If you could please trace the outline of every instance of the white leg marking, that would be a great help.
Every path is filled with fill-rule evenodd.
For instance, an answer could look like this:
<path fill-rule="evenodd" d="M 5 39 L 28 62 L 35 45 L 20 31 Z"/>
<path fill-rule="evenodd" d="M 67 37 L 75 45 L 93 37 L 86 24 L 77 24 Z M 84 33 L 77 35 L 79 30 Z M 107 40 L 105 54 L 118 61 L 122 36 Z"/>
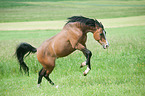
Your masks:
<path fill-rule="evenodd" d="M 86 65 L 86 61 L 84 61 L 81 65 L 80 67 L 84 67 Z"/>
<path fill-rule="evenodd" d="M 90 70 L 90 68 L 88 66 L 87 68 L 84 72 L 84 73 L 82 74 L 87 75 Z"/>

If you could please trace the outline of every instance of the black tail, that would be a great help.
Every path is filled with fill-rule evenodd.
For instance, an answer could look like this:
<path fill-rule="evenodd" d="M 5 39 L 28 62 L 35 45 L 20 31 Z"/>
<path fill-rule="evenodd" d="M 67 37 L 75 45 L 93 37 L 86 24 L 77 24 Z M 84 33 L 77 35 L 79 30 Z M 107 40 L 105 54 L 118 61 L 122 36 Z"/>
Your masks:
<path fill-rule="evenodd" d="M 31 53 L 34 53 L 37 52 L 37 49 L 33 47 L 29 44 L 28 43 L 22 43 L 20 45 L 18 45 L 18 47 L 16 48 L 16 51 L 15 54 L 16 54 L 18 60 L 20 65 L 20 71 L 21 71 L 21 66 L 25 72 L 25 73 L 28 72 L 28 76 L 29 76 L 29 69 L 25 62 L 24 62 L 24 56 L 27 53 L 29 54 L 27 56 Z M 28 53 L 29 52 L 29 53 Z"/>

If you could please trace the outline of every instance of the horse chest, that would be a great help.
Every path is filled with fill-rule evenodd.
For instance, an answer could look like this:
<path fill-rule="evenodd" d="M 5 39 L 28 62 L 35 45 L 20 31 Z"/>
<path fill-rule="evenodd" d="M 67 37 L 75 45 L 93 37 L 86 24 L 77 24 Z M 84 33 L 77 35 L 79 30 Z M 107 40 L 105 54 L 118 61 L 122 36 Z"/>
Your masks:
<path fill-rule="evenodd" d="M 80 38 L 79 43 L 84 44 L 86 43 L 87 37 L 88 36 L 84 35 Z"/>

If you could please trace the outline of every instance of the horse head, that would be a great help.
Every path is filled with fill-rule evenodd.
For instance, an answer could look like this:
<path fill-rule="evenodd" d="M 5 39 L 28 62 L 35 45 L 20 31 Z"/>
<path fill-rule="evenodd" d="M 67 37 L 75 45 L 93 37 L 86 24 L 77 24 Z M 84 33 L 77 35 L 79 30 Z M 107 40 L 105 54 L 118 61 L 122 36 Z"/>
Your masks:
<path fill-rule="evenodd" d="M 93 33 L 94 39 L 100 43 L 103 47 L 105 49 L 109 47 L 109 44 L 106 38 L 106 32 L 101 22 L 100 21 L 100 25 L 96 27 L 96 29 Z"/>

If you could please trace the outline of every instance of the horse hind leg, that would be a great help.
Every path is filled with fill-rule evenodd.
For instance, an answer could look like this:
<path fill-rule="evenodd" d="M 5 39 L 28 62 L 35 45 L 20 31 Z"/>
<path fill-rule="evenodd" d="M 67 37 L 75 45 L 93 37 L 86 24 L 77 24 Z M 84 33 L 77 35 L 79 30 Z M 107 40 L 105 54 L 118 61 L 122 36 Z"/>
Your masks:
<path fill-rule="evenodd" d="M 42 81 L 43 76 L 44 77 L 48 80 L 51 85 L 55 85 L 54 84 L 50 78 L 49 77 L 50 71 L 48 71 L 43 68 L 39 71 L 38 84 L 38 86 L 39 88 Z"/>
<path fill-rule="evenodd" d="M 51 85 L 55 85 L 52 81 L 49 76 L 50 74 L 53 70 L 55 66 L 55 64 L 52 64 L 48 66 L 46 70 L 46 72 L 44 76 L 48 81 Z"/>
<path fill-rule="evenodd" d="M 39 71 L 38 76 L 39 74 L 38 81 L 38 86 L 39 88 L 42 81 L 43 76 L 44 77 L 48 80 L 51 85 L 55 85 L 54 84 L 50 78 L 49 77 L 50 72 L 49 74 L 50 71 L 48 71 L 43 68 Z"/>
<path fill-rule="evenodd" d="M 43 76 L 49 81 L 49 83 L 57 88 L 58 88 L 58 84 L 57 87 L 49 77 L 50 76 L 46 74 L 46 75 Z"/>
<path fill-rule="evenodd" d="M 47 60 L 44 62 L 43 63 L 41 63 L 45 70 L 45 73 L 43 75 L 46 78 L 46 80 L 48 80 L 48 81 L 51 85 L 55 85 L 52 80 L 50 78 L 49 76 L 53 70 L 55 66 L 55 60 L 56 58 L 53 57 L 47 57 Z M 41 81 L 41 77 L 40 77 L 40 81 Z M 46 61 L 47 61 L 47 62 Z M 39 81 L 39 80 L 38 81 Z"/>
<path fill-rule="evenodd" d="M 38 86 L 39 88 L 42 81 L 43 76 L 47 73 L 46 72 L 44 68 L 43 68 L 39 71 L 38 76 L 39 74 L 38 81 Z"/>
<path fill-rule="evenodd" d="M 45 74 L 44 77 L 48 80 L 51 85 L 55 85 L 49 77 L 49 75 Z"/>
<path fill-rule="evenodd" d="M 48 63 L 50 64 L 48 66 L 47 64 L 46 73 L 44 76 L 48 81 L 50 84 L 57 88 L 58 88 L 58 84 L 57 87 L 50 78 L 49 76 L 50 74 L 53 70 L 55 66 L 55 58 L 51 58 L 50 60 L 52 61 Z"/>

